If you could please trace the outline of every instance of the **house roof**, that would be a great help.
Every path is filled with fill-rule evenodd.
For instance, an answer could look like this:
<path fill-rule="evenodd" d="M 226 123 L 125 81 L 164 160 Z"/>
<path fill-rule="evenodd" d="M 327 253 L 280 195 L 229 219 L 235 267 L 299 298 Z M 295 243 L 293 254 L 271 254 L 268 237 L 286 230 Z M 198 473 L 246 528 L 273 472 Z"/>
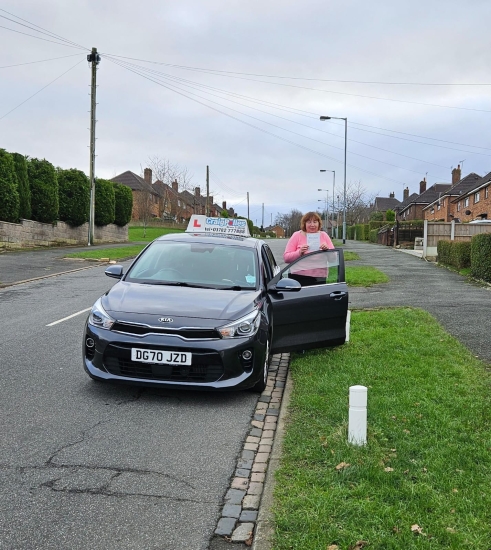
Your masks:
<path fill-rule="evenodd" d="M 476 182 L 482 177 L 475 173 L 470 173 L 455 184 L 446 191 L 442 196 L 446 196 L 453 197 L 457 196 L 458 197 L 466 193 L 472 188 L 474 188 Z"/>
<path fill-rule="evenodd" d="M 414 199 L 405 201 L 405 206 L 400 210 L 400 214 L 401 213 L 406 210 L 409 206 L 413 204 L 428 205 L 439 199 L 443 193 L 445 193 L 451 186 L 451 184 L 441 183 L 435 183 L 421 194 L 416 196 Z M 413 194 L 411 197 L 415 196 Z"/>
<path fill-rule="evenodd" d="M 458 197 L 457 197 L 451 202 L 456 202 L 463 196 L 467 195 L 476 191 L 481 188 L 486 186 L 491 183 L 491 171 L 489 173 L 475 181 L 473 185 L 468 187 L 466 190 L 462 190 Z"/>
<path fill-rule="evenodd" d="M 374 211 L 380 211 L 384 212 L 390 209 L 392 210 L 396 207 L 400 205 L 400 201 L 398 199 L 390 197 L 376 197 L 374 203 Z"/>
<path fill-rule="evenodd" d="M 413 204 L 419 195 L 417 193 L 413 193 L 404 200 L 403 201 L 399 206 L 399 211 L 402 212 L 405 208 L 411 204 Z"/>
<path fill-rule="evenodd" d="M 146 191 L 156 195 L 160 194 L 154 189 L 152 185 L 148 184 L 144 179 L 129 170 L 123 173 L 116 176 L 110 180 L 121 184 L 130 187 L 134 191 Z"/>

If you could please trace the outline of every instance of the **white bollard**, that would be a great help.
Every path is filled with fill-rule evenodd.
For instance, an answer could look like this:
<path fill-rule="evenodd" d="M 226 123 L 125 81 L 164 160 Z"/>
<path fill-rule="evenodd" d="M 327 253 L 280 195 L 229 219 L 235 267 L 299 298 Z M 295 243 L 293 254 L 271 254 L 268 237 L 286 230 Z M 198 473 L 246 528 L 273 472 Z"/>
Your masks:
<path fill-rule="evenodd" d="M 365 445 L 367 437 L 367 387 L 359 385 L 349 387 L 349 415 L 348 438 L 348 442 L 357 445 Z"/>

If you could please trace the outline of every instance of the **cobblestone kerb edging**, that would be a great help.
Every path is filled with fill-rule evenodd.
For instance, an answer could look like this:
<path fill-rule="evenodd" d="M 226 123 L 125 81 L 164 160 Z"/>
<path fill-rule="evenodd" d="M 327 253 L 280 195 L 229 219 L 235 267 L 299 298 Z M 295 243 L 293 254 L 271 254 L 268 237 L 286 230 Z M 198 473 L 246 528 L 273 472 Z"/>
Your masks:
<path fill-rule="evenodd" d="M 251 428 L 245 442 L 243 450 L 237 462 L 236 470 L 229 489 L 225 496 L 225 503 L 216 529 L 215 534 L 223 537 L 232 542 L 252 542 L 262 496 L 267 469 L 277 425 L 278 418 L 289 365 L 289 354 L 277 354 L 272 357 L 269 367 L 267 387 L 259 398 L 251 424 Z"/>

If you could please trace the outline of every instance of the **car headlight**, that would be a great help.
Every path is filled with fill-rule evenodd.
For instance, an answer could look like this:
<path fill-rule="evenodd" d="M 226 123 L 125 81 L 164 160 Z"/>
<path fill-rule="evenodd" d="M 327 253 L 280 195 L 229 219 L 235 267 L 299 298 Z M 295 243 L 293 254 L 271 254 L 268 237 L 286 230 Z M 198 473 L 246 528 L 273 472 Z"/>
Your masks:
<path fill-rule="evenodd" d="M 89 316 L 88 322 L 93 326 L 109 330 L 113 325 L 116 320 L 109 316 L 102 306 L 100 297 L 93 306 Z"/>
<path fill-rule="evenodd" d="M 222 338 L 228 338 L 247 337 L 252 336 L 257 333 L 260 325 L 261 315 L 257 310 L 227 325 L 217 328 Z"/>

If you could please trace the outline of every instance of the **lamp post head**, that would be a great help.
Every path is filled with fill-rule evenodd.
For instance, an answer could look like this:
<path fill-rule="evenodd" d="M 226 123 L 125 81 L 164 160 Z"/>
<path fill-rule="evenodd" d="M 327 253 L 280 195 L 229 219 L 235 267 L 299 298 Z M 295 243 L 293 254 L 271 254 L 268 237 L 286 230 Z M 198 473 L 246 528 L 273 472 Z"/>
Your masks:
<path fill-rule="evenodd" d="M 326 172 L 326 170 L 324 169 L 320 169 L 320 172 Z"/>
<path fill-rule="evenodd" d="M 320 116 L 320 120 L 322 121 L 323 120 L 329 120 L 332 118 L 329 116 Z"/>

